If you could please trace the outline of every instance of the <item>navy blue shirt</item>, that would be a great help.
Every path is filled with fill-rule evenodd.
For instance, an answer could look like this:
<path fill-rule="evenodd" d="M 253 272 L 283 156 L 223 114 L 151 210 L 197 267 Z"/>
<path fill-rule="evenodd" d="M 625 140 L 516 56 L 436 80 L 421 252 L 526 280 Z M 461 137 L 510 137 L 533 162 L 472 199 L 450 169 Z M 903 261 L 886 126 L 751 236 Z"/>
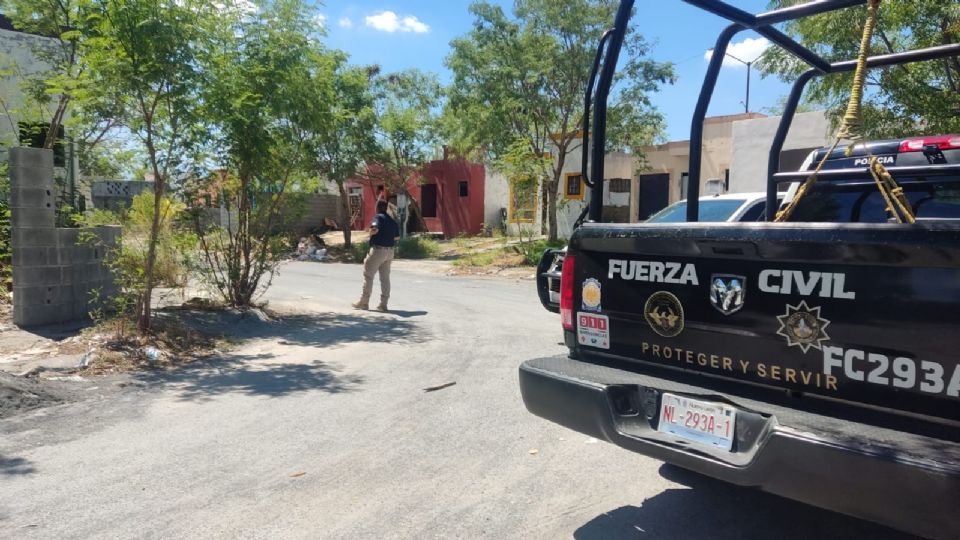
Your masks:
<path fill-rule="evenodd" d="M 380 213 L 375 216 L 371 223 L 371 227 L 378 229 L 378 232 L 370 238 L 370 244 L 374 246 L 391 247 L 395 246 L 395 240 L 399 235 L 399 229 L 398 225 L 394 219 L 385 213 Z"/>

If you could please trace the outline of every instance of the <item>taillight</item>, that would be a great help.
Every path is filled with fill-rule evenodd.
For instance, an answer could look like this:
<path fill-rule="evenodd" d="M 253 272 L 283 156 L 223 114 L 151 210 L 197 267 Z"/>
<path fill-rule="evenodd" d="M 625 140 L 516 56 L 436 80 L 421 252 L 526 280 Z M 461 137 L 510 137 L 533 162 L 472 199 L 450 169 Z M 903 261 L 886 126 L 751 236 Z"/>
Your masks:
<path fill-rule="evenodd" d="M 569 253 L 564 258 L 561 275 L 560 286 L 560 314 L 563 328 L 567 330 L 574 330 L 574 279 L 575 259 L 573 255 Z"/>
<path fill-rule="evenodd" d="M 929 146 L 936 146 L 939 150 L 956 149 L 960 149 L 960 135 L 949 135 L 945 136 L 930 137 L 905 140 L 901 142 L 899 152 L 901 153 L 922 151 Z"/>

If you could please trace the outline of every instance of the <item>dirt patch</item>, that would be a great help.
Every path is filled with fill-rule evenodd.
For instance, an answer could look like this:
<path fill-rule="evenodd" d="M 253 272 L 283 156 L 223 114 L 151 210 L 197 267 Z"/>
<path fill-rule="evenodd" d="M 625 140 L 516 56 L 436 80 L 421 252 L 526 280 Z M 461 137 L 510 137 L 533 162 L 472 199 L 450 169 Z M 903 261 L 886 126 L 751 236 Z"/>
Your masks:
<path fill-rule="evenodd" d="M 0 418 L 5 418 L 31 410 L 63 403 L 77 398 L 77 391 L 56 381 L 40 381 L 17 376 L 0 371 Z"/>

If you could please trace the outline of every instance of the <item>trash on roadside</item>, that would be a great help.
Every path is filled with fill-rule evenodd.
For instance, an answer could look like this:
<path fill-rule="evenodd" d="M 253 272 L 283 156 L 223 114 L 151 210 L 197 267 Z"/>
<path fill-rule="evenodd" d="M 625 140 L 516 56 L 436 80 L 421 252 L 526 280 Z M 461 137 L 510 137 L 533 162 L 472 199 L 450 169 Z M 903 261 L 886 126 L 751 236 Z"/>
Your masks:
<path fill-rule="evenodd" d="M 531 449 L 530 449 L 528 453 L 532 455 L 538 454 L 539 450 L 535 448 Z"/>
<path fill-rule="evenodd" d="M 456 384 L 456 382 L 449 382 L 440 385 L 429 387 L 423 389 L 424 392 L 432 392 L 447 388 L 452 386 Z"/>
<path fill-rule="evenodd" d="M 94 361 L 99 357 L 92 349 L 83 355 L 82 355 L 78 362 L 77 367 L 80 368 L 86 368 Z"/>
<path fill-rule="evenodd" d="M 307 473 L 302 471 L 301 472 L 297 472 L 289 475 L 291 478 L 295 478 L 303 476 Z"/>
<path fill-rule="evenodd" d="M 323 239 L 316 235 L 308 235 L 310 236 L 301 237 L 294 255 L 299 261 L 304 261 L 311 260 L 322 261 L 326 258 L 327 252 Z"/>
<path fill-rule="evenodd" d="M 159 360 L 161 355 L 160 351 L 157 348 L 150 346 L 143 348 L 143 352 L 147 359 L 151 361 L 151 362 L 155 362 Z"/>
<path fill-rule="evenodd" d="M 588 444 L 593 444 L 598 443 L 598 439 L 597 439 L 593 437 L 590 437 L 584 442 Z"/>

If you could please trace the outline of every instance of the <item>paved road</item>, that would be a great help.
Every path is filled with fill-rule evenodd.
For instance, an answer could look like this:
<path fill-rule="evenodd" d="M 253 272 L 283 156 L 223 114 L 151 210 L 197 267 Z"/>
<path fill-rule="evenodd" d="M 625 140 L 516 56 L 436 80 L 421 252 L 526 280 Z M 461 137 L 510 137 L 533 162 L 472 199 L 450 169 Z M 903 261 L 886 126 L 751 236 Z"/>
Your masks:
<path fill-rule="evenodd" d="M 360 313 L 343 309 L 358 293 L 359 266 L 297 263 L 286 266 L 269 294 L 272 307 L 302 313 L 284 326 L 251 320 L 231 326 L 254 336 L 253 341 L 223 361 L 164 377 L 98 381 L 86 401 L 48 409 L 0 422 L 0 537 L 9 538 L 384 538 L 553 538 L 600 539 L 903 538 L 887 529 L 753 491 L 732 487 L 596 442 L 527 414 L 518 393 L 516 367 L 522 359 L 561 352 L 557 317 L 540 309 L 530 282 L 447 277 L 397 265 L 391 315 Z M 450 382 L 457 384 L 431 393 L 422 389 Z"/>

